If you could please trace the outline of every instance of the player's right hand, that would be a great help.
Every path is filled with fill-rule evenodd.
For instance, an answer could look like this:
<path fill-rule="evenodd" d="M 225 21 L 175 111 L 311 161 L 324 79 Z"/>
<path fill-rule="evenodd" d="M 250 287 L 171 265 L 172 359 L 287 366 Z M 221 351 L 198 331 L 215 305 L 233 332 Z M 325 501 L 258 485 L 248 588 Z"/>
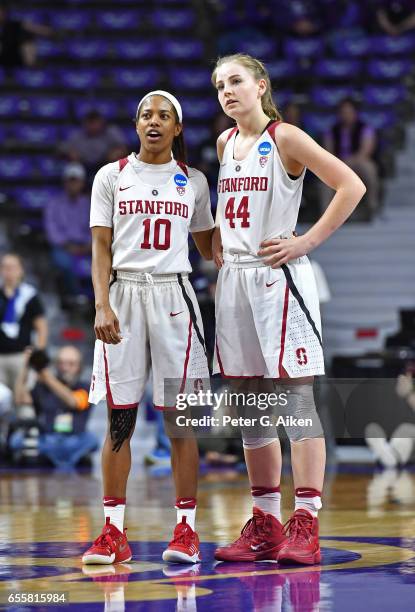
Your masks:
<path fill-rule="evenodd" d="M 96 338 L 108 344 L 118 344 L 122 339 L 119 322 L 115 314 L 109 305 L 104 307 L 97 307 L 94 327 Z"/>

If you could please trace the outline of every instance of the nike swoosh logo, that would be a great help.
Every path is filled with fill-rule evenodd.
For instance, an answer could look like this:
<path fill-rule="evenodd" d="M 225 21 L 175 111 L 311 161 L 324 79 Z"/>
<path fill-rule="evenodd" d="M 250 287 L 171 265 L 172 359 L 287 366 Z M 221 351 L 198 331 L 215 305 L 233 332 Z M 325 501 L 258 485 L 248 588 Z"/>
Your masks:
<path fill-rule="evenodd" d="M 277 280 L 271 283 L 266 282 L 266 287 L 270 287 L 278 281 L 278 278 Z"/>
<path fill-rule="evenodd" d="M 251 545 L 251 550 L 256 551 L 261 548 L 267 543 L 263 542 L 259 544 L 254 546 L 255 545 Z"/>
<path fill-rule="evenodd" d="M 120 185 L 119 191 L 123 191 L 128 189 L 132 187 L 133 185 L 126 187 L 121 187 Z"/>
<path fill-rule="evenodd" d="M 170 316 L 173 317 L 174 317 L 184 312 L 185 311 L 179 311 L 181 312 L 174 313 L 170 312 Z"/>
<path fill-rule="evenodd" d="M 118 549 L 120 551 L 118 552 L 122 552 L 126 549 L 127 545 L 128 544 L 122 544 L 124 545 L 120 545 Z"/>

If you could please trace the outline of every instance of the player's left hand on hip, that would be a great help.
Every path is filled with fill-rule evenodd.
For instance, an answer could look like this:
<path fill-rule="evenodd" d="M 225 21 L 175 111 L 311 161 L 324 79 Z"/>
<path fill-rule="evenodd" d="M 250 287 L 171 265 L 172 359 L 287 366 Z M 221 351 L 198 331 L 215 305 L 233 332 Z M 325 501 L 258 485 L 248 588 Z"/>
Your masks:
<path fill-rule="evenodd" d="M 304 242 L 301 236 L 299 237 L 294 236 L 294 237 L 286 239 L 281 239 L 279 238 L 266 240 L 261 243 L 260 248 L 258 252 L 258 256 L 266 258 L 263 261 L 273 269 L 278 268 L 282 265 L 287 263 L 291 260 L 298 258 L 306 254 Z"/>

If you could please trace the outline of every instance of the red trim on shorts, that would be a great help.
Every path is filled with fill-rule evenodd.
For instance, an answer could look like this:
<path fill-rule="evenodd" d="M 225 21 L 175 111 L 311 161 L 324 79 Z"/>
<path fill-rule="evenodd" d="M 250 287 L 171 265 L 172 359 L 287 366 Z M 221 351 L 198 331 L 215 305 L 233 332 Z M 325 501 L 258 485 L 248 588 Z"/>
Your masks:
<path fill-rule="evenodd" d="M 138 407 L 138 402 L 131 404 L 122 405 L 118 405 L 114 403 L 110 387 L 109 375 L 109 371 L 107 358 L 105 345 L 103 342 L 104 367 L 105 365 L 105 375 L 107 394 L 108 403 L 112 409 L 127 409 L 131 408 Z"/>
<path fill-rule="evenodd" d="M 215 343 L 216 347 L 216 350 L 217 358 L 221 376 L 226 379 L 261 379 L 265 377 L 263 375 L 243 376 L 226 375 L 224 372 L 222 362 L 220 356 L 217 340 L 217 338 Z"/>
<path fill-rule="evenodd" d="M 161 411 L 168 410 L 176 410 L 176 406 L 161 406 L 153 404 L 154 409 Z"/>
<path fill-rule="evenodd" d="M 229 132 L 226 142 L 228 142 L 230 140 L 235 133 L 236 132 L 238 131 L 238 127 L 236 126 Z"/>
<path fill-rule="evenodd" d="M 182 170 L 187 177 L 189 177 L 188 169 L 187 165 L 183 162 L 179 161 L 177 161 L 177 164 Z"/>
<path fill-rule="evenodd" d="M 183 393 L 185 386 L 187 375 L 187 371 L 190 354 L 192 335 L 192 320 L 190 316 L 189 317 L 188 340 L 185 359 L 184 364 L 183 372 L 182 381 L 180 388 L 179 393 Z"/>
<path fill-rule="evenodd" d="M 283 358 L 284 354 L 285 343 L 286 331 L 287 318 L 289 297 L 289 287 L 287 282 L 286 284 L 285 294 L 284 301 L 283 314 L 281 332 L 281 341 L 279 361 L 278 368 L 279 378 L 284 378 L 287 374 L 282 365 Z"/>
<path fill-rule="evenodd" d="M 267 130 L 270 136 L 275 143 L 275 130 L 278 125 L 282 123 L 281 121 L 276 121 L 270 125 Z"/>
<path fill-rule="evenodd" d="M 119 171 L 121 172 L 124 168 L 129 162 L 128 158 L 126 157 L 119 160 Z"/>

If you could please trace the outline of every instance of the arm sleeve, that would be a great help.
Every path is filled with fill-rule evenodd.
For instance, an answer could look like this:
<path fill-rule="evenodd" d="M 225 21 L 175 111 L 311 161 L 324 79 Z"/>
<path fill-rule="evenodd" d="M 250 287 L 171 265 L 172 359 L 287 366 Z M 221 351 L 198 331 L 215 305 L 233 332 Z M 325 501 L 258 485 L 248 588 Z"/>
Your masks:
<path fill-rule="evenodd" d="M 98 226 L 109 227 L 113 227 L 113 214 L 114 200 L 113 191 L 111 183 L 112 175 L 111 171 L 114 164 L 108 164 L 100 169 L 95 176 L 92 188 L 91 198 L 90 221 L 90 227 Z"/>
<path fill-rule="evenodd" d="M 195 209 L 191 220 L 189 229 L 191 233 L 195 232 L 208 230 L 213 228 L 215 224 L 212 215 L 209 188 L 206 177 L 200 172 L 193 169 L 189 175 L 195 195 Z"/>
<path fill-rule="evenodd" d="M 44 316 L 45 314 L 44 308 L 42 304 L 38 295 L 34 295 L 27 305 L 27 309 L 26 311 L 31 314 L 30 315 L 32 319 L 36 319 L 37 317 Z"/>

